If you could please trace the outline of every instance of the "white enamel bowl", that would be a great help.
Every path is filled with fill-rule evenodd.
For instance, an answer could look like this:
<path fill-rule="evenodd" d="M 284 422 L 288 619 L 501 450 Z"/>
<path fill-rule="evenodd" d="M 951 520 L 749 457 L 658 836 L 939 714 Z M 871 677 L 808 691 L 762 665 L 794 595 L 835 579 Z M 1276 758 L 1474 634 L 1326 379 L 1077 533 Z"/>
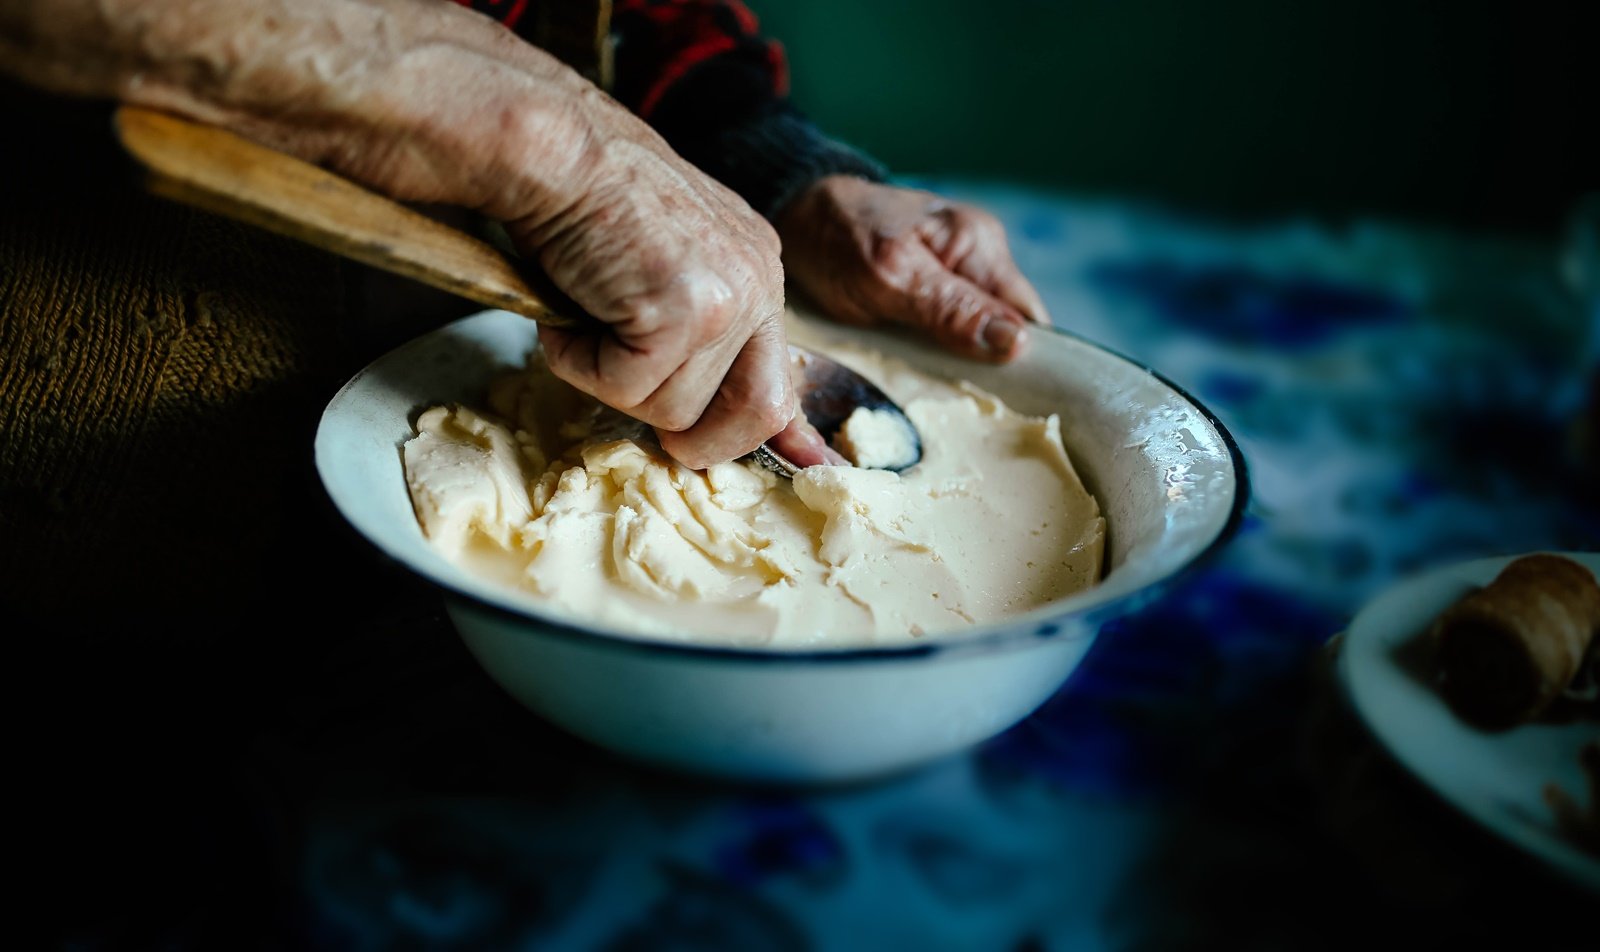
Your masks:
<path fill-rule="evenodd" d="M 1012 365 L 992 367 L 954 358 L 904 336 L 845 328 L 801 317 L 815 333 L 866 342 L 940 376 L 968 378 L 1027 414 L 1059 413 L 1067 450 L 1107 519 L 1107 573 L 1100 585 L 1013 619 L 905 647 L 787 652 L 671 644 L 573 624 L 526 596 L 466 573 L 440 556 L 421 535 L 404 482 L 401 454 L 417 412 L 440 401 L 478 401 L 493 373 L 520 365 L 537 340 L 534 322 L 506 312 L 489 310 L 460 320 L 399 347 L 352 378 L 327 405 L 316 437 L 314 458 L 334 506 L 378 549 L 439 587 L 455 628 L 489 676 L 538 715 L 604 748 L 658 765 L 742 779 L 803 783 L 859 780 L 908 768 L 970 747 L 1016 724 L 1062 686 L 1106 621 L 1157 598 L 1175 578 L 1212 555 L 1235 535 L 1248 491 L 1244 463 L 1232 438 L 1213 416 L 1171 382 L 1123 357 L 1067 333 L 1038 333 L 1028 354 Z"/>

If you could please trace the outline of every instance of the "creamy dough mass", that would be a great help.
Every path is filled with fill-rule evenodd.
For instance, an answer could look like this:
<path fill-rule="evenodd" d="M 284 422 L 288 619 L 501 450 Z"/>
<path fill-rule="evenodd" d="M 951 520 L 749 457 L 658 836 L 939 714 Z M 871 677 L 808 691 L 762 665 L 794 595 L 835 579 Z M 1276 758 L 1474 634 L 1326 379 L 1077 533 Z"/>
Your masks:
<path fill-rule="evenodd" d="M 954 631 L 1039 607 L 1096 583 L 1101 576 L 1105 524 L 1096 501 L 1083 487 L 1060 441 L 1057 417 L 1025 417 L 969 383 L 936 380 L 901 362 L 864 349 L 829 347 L 827 355 L 869 376 L 904 408 L 923 438 L 923 460 L 901 474 L 869 468 L 811 466 L 790 482 L 745 459 L 694 472 L 667 458 L 646 428 L 555 379 L 535 352 L 524 370 L 494 381 L 484 407 L 440 406 L 424 411 L 403 451 L 407 484 L 423 531 L 451 560 L 531 594 L 580 623 L 673 640 L 781 648 L 895 644 Z M 862 419 L 846 427 L 857 460 L 900 452 L 898 447 L 873 447 L 876 420 Z"/>

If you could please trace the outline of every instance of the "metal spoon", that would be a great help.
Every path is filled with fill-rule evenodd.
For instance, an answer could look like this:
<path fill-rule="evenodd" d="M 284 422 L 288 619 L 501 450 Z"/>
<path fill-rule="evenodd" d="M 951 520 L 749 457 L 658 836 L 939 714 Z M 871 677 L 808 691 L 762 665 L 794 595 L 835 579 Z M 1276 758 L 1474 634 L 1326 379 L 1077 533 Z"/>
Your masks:
<path fill-rule="evenodd" d="M 886 442 L 891 453 L 881 454 L 871 461 L 853 460 L 856 464 L 901 472 L 920 461 L 922 453 L 920 434 L 901 408 L 879 388 L 864 376 L 818 353 L 791 345 L 791 363 L 802 410 L 808 421 L 828 443 L 838 449 L 838 437 L 846 422 L 859 411 L 878 415 L 878 428 L 889 428 L 892 435 Z M 769 444 L 762 444 L 750 456 L 775 473 L 792 478 L 802 469 L 781 455 Z"/>
<path fill-rule="evenodd" d="M 115 112 L 114 127 L 122 145 L 146 169 L 145 185 L 150 192 L 282 234 L 377 268 L 392 272 L 487 306 L 522 314 L 540 323 L 575 329 L 596 322 L 543 276 L 487 242 L 424 215 L 317 166 L 219 128 L 161 112 L 123 105 Z M 791 347 L 802 411 L 830 444 L 856 407 L 883 414 L 906 428 L 912 450 L 885 468 L 903 470 L 921 459 L 921 439 L 905 412 L 874 384 L 848 368 L 813 351 Z M 782 476 L 791 477 L 801 469 L 765 443 L 750 456 Z"/>

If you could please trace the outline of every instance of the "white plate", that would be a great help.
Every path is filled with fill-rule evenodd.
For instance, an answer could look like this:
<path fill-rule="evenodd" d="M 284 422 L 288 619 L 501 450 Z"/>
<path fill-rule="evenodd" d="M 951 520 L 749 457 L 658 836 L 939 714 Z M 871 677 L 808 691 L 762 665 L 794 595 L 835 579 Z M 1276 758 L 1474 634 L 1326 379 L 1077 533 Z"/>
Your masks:
<path fill-rule="evenodd" d="M 1502 838 L 1536 856 L 1583 886 L 1600 891 L 1600 860 L 1562 837 L 1542 796 L 1543 785 L 1554 781 L 1580 802 L 1589 794 L 1579 762 L 1579 748 L 1600 734 L 1595 723 L 1528 724 L 1503 732 L 1482 732 L 1458 718 L 1429 683 L 1419 658 L 1420 639 L 1435 616 L 1474 586 L 1488 583 L 1516 555 L 1471 561 L 1438 568 L 1396 584 L 1363 608 L 1348 627 L 1340 653 L 1340 673 L 1356 711 L 1392 755 L 1446 800 Z M 1568 557 L 1600 575 L 1600 553 L 1563 552 Z"/>

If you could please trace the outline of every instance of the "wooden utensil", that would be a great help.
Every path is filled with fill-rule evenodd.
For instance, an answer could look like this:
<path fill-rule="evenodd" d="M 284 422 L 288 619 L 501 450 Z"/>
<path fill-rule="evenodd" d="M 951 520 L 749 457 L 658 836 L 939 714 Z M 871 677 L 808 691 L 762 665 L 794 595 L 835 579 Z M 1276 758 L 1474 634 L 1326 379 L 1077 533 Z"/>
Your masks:
<path fill-rule="evenodd" d="M 310 163 L 269 148 L 223 129 L 149 109 L 121 106 L 114 113 L 115 130 L 124 148 L 147 169 L 146 186 L 151 192 L 288 236 L 377 268 L 399 274 L 489 307 L 520 313 L 541 323 L 570 329 L 594 318 L 574 316 L 576 305 L 558 310 L 546 301 L 570 305 L 560 293 L 515 264 L 491 244 L 435 220 Z"/>

